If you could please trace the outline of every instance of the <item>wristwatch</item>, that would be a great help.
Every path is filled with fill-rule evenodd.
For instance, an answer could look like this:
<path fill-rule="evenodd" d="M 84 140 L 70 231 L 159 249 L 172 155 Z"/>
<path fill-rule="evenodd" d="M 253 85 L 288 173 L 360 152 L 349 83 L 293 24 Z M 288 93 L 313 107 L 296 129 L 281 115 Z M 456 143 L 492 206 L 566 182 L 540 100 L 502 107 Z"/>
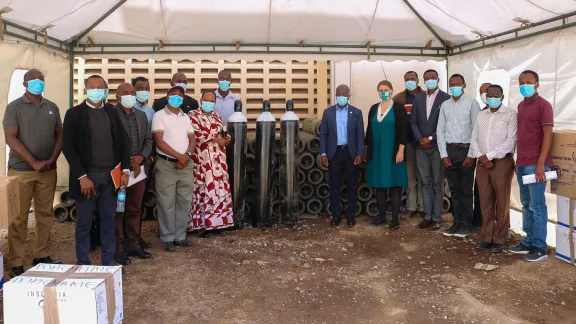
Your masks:
<path fill-rule="evenodd" d="M 431 141 L 433 141 L 433 137 L 431 136 L 430 136 L 427 138 Z"/>
<path fill-rule="evenodd" d="M 192 158 L 193 154 L 190 152 L 186 152 L 185 154 L 190 158 Z"/>

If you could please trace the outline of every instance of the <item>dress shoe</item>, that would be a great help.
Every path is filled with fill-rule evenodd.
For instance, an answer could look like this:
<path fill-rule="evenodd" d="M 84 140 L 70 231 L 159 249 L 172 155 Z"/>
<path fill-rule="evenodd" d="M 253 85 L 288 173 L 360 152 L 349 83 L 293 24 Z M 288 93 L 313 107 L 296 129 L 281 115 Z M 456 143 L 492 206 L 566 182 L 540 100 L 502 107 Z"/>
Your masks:
<path fill-rule="evenodd" d="M 333 217 L 332 221 L 331 222 L 331 226 L 335 227 L 339 225 L 341 221 L 341 217 Z"/>
<path fill-rule="evenodd" d="M 63 264 L 63 262 L 62 261 L 58 261 L 51 259 L 51 257 L 47 256 L 49 257 L 39 258 L 34 258 L 32 264 L 33 262 L 33 266 L 37 266 L 36 265 L 41 263 L 50 264 Z"/>
<path fill-rule="evenodd" d="M 174 241 L 174 245 L 180 247 L 190 247 L 192 246 L 192 242 L 186 239 L 178 241 Z"/>
<path fill-rule="evenodd" d="M 152 258 L 152 255 L 148 252 L 143 249 L 141 247 L 134 250 L 128 252 L 128 255 L 131 256 L 136 257 L 139 259 L 148 259 Z"/>
<path fill-rule="evenodd" d="M 477 249 L 482 250 L 486 250 L 491 249 L 493 245 L 490 243 L 484 242 L 480 242 L 474 247 Z"/>
<path fill-rule="evenodd" d="M 131 263 L 131 261 L 128 255 L 125 251 L 120 251 L 122 252 L 117 253 L 114 255 L 114 259 L 118 264 L 123 265 L 130 265 Z"/>
<path fill-rule="evenodd" d="M 355 218 L 349 218 L 348 220 L 347 218 L 347 223 L 349 227 L 354 227 L 356 224 Z"/>
<path fill-rule="evenodd" d="M 436 231 L 440 229 L 442 224 L 440 223 L 442 222 L 437 222 L 433 221 L 429 227 L 429 230 L 432 231 Z"/>
<path fill-rule="evenodd" d="M 164 250 L 168 252 L 176 252 L 175 247 L 173 242 L 165 242 L 163 243 L 164 245 Z"/>
<path fill-rule="evenodd" d="M 20 276 L 24 273 L 24 267 L 22 266 L 15 266 L 17 267 L 12 267 L 10 275 L 12 279 L 13 278 Z M 3 272 L 3 269 L 2 270 Z"/>
<path fill-rule="evenodd" d="M 389 228 L 391 232 L 392 231 L 395 231 L 400 229 L 400 224 L 391 224 Z"/>
<path fill-rule="evenodd" d="M 418 226 L 419 228 L 424 229 L 425 229 L 431 226 L 432 225 L 432 221 L 430 220 L 425 219 L 423 220 L 422 220 Z"/>
<path fill-rule="evenodd" d="M 139 239 L 139 243 L 142 249 L 146 249 L 146 250 L 151 248 L 152 247 L 151 243 L 150 243 L 146 241 L 141 237 Z"/>
<path fill-rule="evenodd" d="M 386 219 L 382 219 L 374 218 L 371 223 L 370 225 L 373 226 L 381 226 L 386 224 L 387 222 L 387 220 Z"/>
<path fill-rule="evenodd" d="M 501 244 L 494 243 L 491 248 L 490 251 L 492 253 L 502 253 L 503 251 L 503 245 Z"/>

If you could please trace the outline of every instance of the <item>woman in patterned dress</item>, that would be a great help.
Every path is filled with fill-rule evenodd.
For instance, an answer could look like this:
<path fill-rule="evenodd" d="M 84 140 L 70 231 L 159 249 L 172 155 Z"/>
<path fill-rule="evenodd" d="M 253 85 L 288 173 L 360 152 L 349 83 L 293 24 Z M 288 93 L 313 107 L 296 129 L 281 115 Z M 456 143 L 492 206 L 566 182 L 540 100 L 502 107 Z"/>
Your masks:
<path fill-rule="evenodd" d="M 192 110 L 189 114 L 197 144 L 193 156 L 195 183 L 195 188 L 191 206 L 188 231 L 203 230 L 201 236 L 206 237 L 220 229 L 233 226 L 233 214 L 232 199 L 229 181 L 228 169 L 226 162 L 225 146 L 229 144 L 231 140 L 229 136 L 225 138 L 221 137 L 223 126 L 222 120 L 213 110 L 215 105 L 216 97 L 214 92 L 204 92 L 200 101 L 201 109 Z"/>

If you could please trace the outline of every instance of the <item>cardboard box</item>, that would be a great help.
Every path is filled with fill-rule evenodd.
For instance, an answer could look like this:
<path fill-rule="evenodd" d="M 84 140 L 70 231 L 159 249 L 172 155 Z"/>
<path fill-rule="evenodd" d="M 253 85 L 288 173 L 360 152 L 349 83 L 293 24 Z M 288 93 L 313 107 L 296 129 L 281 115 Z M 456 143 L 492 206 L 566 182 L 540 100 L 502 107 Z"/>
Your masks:
<path fill-rule="evenodd" d="M 558 174 L 558 180 L 551 180 L 551 192 L 558 195 L 570 198 L 576 199 L 576 131 L 555 131 L 553 135 L 552 147 L 551 148 L 552 164 L 551 169 L 556 170 Z"/>
<path fill-rule="evenodd" d="M 567 227 L 560 225 L 556 225 L 556 258 L 574 265 L 576 266 L 574 255 L 576 249 L 576 234 Z"/>
<path fill-rule="evenodd" d="M 557 223 L 562 226 L 569 228 L 571 227 L 576 231 L 576 200 L 569 198 L 561 196 L 557 196 Z"/>
<path fill-rule="evenodd" d="M 121 267 L 84 266 L 66 265 L 39 264 L 22 275 L 11 280 L 4 285 L 4 324 L 24 323 L 31 324 L 74 324 L 78 323 L 89 324 L 120 324 L 123 318 Z M 115 297 L 119 295 L 119 305 Z"/>
<path fill-rule="evenodd" d="M 15 218 L 19 211 L 19 195 L 18 176 L 4 177 L 0 176 L 0 229 L 7 229 L 10 224 Z"/>

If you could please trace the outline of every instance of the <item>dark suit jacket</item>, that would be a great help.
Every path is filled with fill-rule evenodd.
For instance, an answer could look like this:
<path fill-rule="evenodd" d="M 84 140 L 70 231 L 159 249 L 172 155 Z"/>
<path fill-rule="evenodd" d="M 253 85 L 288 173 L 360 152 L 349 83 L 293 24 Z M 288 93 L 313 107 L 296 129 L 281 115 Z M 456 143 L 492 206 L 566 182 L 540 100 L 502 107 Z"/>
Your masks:
<path fill-rule="evenodd" d="M 349 109 L 347 126 L 348 134 L 348 149 L 350 154 L 353 159 L 357 156 L 363 156 L 365 147 L 364 140 L 364 129 L 362 111 L 355 107 L 348 105 L 348 111 Z M 333 158 L 337 148 L 337 132 L 336 109 L 340 109 L 335 105 L 326 109 L 323 114 L 320 128 L 321 154 L 326 154 L 329 160 Z"/>
<path fill-rule="evenodd" d="M 443 102 L 450 99 L 450 95 L 438 89 L 438 93 L 435 99 L 429 118 L 427 118 L 426 104 L 427 96 L 427 92 L 424 92 L 416 97 L 413 104 L 411 114 L 411 127 L 414 138 L 414 143 L 413 147 L 417 150 L 421 149 L 419 142 L 420 139 L 431 136 L 433 137 L 432 145 L 437 149 L 437 141 L 436 130 L 439 117 L 440 107 Z"/>
<path fill-rule="evenodd" d="M 148 168 L 147 159 L 152 152 L 153 146 L 153 141 L 152 134 L 148 126 L 148 122 L 147 117 L 145 113 L 137 109 L 133 109 L 133 112 L 136 118 L 138 130 L 138 145 L 139 152 L 144 158 L 143 163 L 145 172 L 148 176 Z M 124 116 L 125 112 L 122 110 L 121 106 L 117 104 L 115 108 L 117 111 L 129 141 L 129 146 L 130 148 L 132 139 L 128 128 L 128 121 Z"/>
<path fill-rule="evenodd" d="M 403 104 L 396 102 L 394 102 L 392 109 L 394 111 L 395 123 L 394 152 L 391 158 L 395 163 L 400 144 L 406 145 L 408 140 L 408 135 L 409 117 Z M 374 104 L 371 108 L 368 115 L 368 125 L 366 133 L 366 141 L 365 139 L 367 154 L 367 159 L 371 159 L 373 154 L 372 127 L 373 119 L 378 110 L 378 104 Z"/>
<path fill-rule="evenodd" d="M 182 104 L 180 107 L 182 111 L 186 114 L 192 110 L 198 109 L 199 107 L 198 101 L 191 97 L 185 94 L 184 99 Z M 152 107 L 154 110 L 156 112 L 166 107 L 168 103 L 168 101 L 166 97 L 162 97 L 154 101 Z"/>
<path fill-rule="evenodd" d="M 70 109 L 66 112 L 63 125 L 63 136 L 62 151 L 69 164 L 69 190 L 71 197 L 77 200 L 82 200 L 85 198 L 82 194 L 78 178 L 86 173 L 91 160 L 89 114 L 89 109 L 94 109 L 86 105 L 85 101 L 80 104 Z M 121 169 L 130 169 L 129 142 L 117 112 L 111 104 L 105 104 L 104 108 L 110 119 L 112 137 L 114 144 L 114 156 L 115 164 L 121 163 Z"/>

